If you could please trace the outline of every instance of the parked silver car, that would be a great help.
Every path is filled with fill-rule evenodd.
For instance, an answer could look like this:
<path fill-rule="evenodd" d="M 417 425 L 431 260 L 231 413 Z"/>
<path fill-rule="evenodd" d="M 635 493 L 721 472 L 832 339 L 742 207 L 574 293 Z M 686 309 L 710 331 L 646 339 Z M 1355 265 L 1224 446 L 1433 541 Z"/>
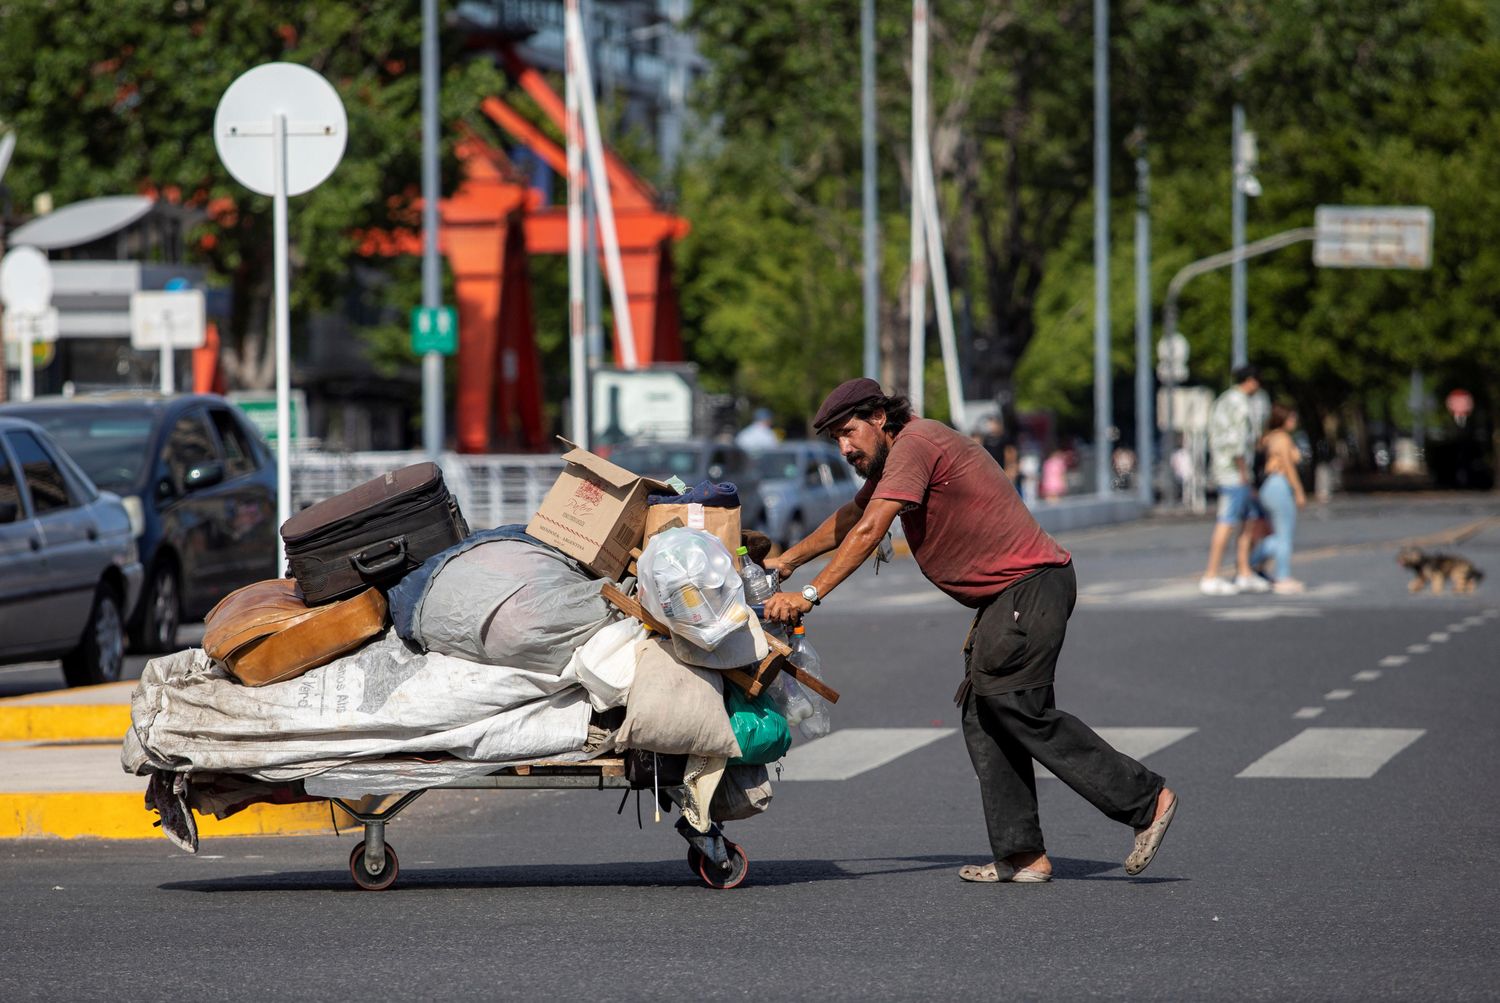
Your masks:
<path fill-rule="evenodd" d="M 61 657 L 65 679 L 70 686 L 112 682 L 121 678 L 124 660 L 125 622 L 140 594 L 143 576 L 129 514 L 117 495 L 102 493 L 40 427 L 26 420 L 0 416 L 0 664 Z"/>
<path fill-rule="evenodd" d="M 777 447 L 753 454 L 760 478 L 760 494 L 765 513 L 766 533 L 780 546 L 787 547 L 797 542 L 855 496 L 863 482 L 832 444 L 819 440 L 788 440 Z"/>

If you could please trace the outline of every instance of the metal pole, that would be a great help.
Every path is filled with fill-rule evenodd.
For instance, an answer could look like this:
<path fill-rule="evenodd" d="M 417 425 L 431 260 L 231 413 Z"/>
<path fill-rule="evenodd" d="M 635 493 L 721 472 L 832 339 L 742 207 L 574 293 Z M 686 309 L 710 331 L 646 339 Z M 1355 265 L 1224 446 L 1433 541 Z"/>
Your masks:
<path fill-rule="evenodd" d="M 273 192 L 274 304 L 277 416 L 277 492 L 278 526 L 283 525 L 290 516 L 291 498 L 290 361 L 286 135 L 287 125 L 285 113 L 276 112 L 272 127 L 274 187 Z M 284 542 L 278 532 L 276 542 L 278 575 L 286 565 Z"/>
<path fill-rule="evenodd" d="M 877 188 L 875 80 L 875 19 L 874 0 L 863 0 L 861 7 L 862 123 L 863 197 L 864 315 L 863 376 L 879 381 L 879 324 L 878 320 L 880 271 Z"/>
<path fill-rule="evenodd" d="M 1111 463 L 1109 437 L 1112 415 L 1110 375 L 1109 244 L 1108 214 L 1109 210 L 1109 157 L 1108 0 L 1094 0 L 1095 196 L 1094 233 L 1095 282 L 1094 403 L 1095 411 L 1095 460 L 1096 492 L 1101 496 L 1109 494 Z"/>
<path fill-rule="evenodd" d="M 18 391 L 19 401 L 28 402 L 34 399 L 34 358 L 35 328 L 37 319 L 35 314 L 21 314 L 17 313 L 17 326 L 22 330 L 22 339 L 20 345 L 20 378 Z"/>
<path fill-rule="evenodd" d="M 1153 504 L 1154 439 L 1150 339 L 1151 327 L 1150 274 L 1149 164 L 1143 142 L 1136 158 L 1137 200 L 1135 225 L 1136 345 L 1136 448 L 1137 456 L 1136 473 L 1138 498 L 1146 506 Z"/>
<path fill-rule="evenodd" d="M 927 57 L 928 9 L 926 0 L 915 0 L 913 7 L 913 64 L 910 242 L 908 395 L 915 413 L 920 416 L 923 412 L 924 396 L 926 273 L 922 188 L 919 163 L 921 146 L 920 137 L 925 136 L 927 124 Z"/>
<path fill-rule="evenodd" d="M 569 331 L 571 382 L 571 431 L 575 442 L 587 450 L 589 443 L 589 430 L 587 422 L 587 354 L 584 303 L 583 177 L 579 124 L 578 82 L 572 57 L 572 44 L 566 46 L 565 101 L 565 133 L 567 173 L 569 311 Z"/>
<path fill-rule="evenodd" d="M 920 169 L 920 191 L 922 195 L 925 241 L 933 282 L 935 312 L 937 316 L 951 422 L 960 432 L 967 429 L 965 404 L 954 329 L 946 266 L 929 144 L 924 133 L 921 155 L 916 164 Z"/>
<path fill-rule="evenodd" d="M 438 141 L 439 110 L 438 33 L 437 0 L 422 0 L 423 31 L 422 46 L 422 136 L 423 244 L 423 306 L 431 310 L 442 306 L 442 287 L 438 244 L 440 187 Z M 440 455 L 444 442 L 444 357 L 438 350 L 424 353 L 422 368 L 423 402 L 423 439 L 425 452 L 435 459 Z"/>
<path fill-rule="evenodd" d="M 1412 415 L 1413 444 L 1420 467 L 1425 468 L 1425 433 L 1426 429 L 1425 410 L 1425 390 L 1423 373 L 1420 368 L 1412 368 L 1410 380 L 1410 394 L 1409 403 Z"/>
<path fill-rule="evenodd" d="M 1241 146 L 1244 127 L 1244 113 L 1242 105 L 1236 102 L 1232 112 L 1232 233 L 1231 248 L 1237 250 L 1245 244 L 1245 195 L 1242 185 L 1246 168 L 1241 159 Z M 1232 337 L 1231 368 L 1242 366 L 1247 360 L 1246 266 L 1242 258 L 1234 263 L 1231 270 L 1231 331 Z"/>
<path fill-rule="evenodd" d="M 567 36 L 573 38 L 570 53 L 578 82 L 575 91 L 579 101 L 590 186 L 598 212 L 615 323 L 618 334 L 620 360 L 624 368 L 634 370 L 638 365 L 633 326 L 624 279 L 614 212 L 604 156 L 589 64 L 579 8 L 579 0 L 567 0 L 565 11 L 565 28 L 572 27 Z"/>
<path fill-rule="evenodd" d="M 170 311 L 163 315 L 163 341 L 160 351 L 159 363 L 161 388 L 163 395 L 169 396 L 175 391 L 174 352 L 172 338 L 173 334 L 171 322 Z"/>

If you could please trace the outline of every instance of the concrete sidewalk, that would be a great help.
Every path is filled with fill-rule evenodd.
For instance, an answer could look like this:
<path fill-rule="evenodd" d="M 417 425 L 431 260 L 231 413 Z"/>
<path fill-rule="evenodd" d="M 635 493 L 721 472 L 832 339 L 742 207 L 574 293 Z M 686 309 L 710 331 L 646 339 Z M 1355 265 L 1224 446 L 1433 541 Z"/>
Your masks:
<path fill-rule="evenodd" d="M 154 814 L 143 806 L 146 778 L 126 774 L 120 764 L 120 741 L 130 726 L 130 700 L 135 681 L 0 699 L 0 839 L 40 837 L 134 839 L 162 838 Z M 201 836 L 318 834 L 334 831 L 326 803 L 287 805 L 256 805 L 223 820 L 199 816 L 198 825 Z"/>

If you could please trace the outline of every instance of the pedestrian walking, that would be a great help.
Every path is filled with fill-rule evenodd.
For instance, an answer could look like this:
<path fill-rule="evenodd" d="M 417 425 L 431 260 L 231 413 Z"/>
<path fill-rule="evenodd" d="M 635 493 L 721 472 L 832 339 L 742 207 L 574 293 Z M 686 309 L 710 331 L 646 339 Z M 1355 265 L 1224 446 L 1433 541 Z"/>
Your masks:
<path fill-rule="evenodd" d="M 1298 510 L 1306 505 L 1306 497 L 1298 468 L 1302 456 L 1292 437 L 1298 423 L 1297 412 L 1283 403 L 1271 407 L 1268 430 L 1260 442 L 1265 454 L 1264 479 L 1258 490 L 1258 500 L 1270 519 L 1271 532 L 1258 546 L 1251 559 L 1252 566 L 1259 568 L 1262 562 L 1269 562 L 1273 591 L 1283 594 L 1302 593 L 1306 586 L 1291 575 L 1291 558 Z"/>
<path fill-rule="evenodd" d="M 1042 462 L 1041 477 L 1041 495 L 1045 501 L 1056 501 L 1066 493 L 1067 457 L 1061 450 L 1055 450 Z"/>
<path fill-rule="evenodd" d="M 735 444 L 748 452 L 753 452 L 775 448 L 781 444 L 773 426 L 773 414 L 769 409 L 761 408 L 755 411 L 752 422 L 738 432 L 735 438 Z"/>
<path fill-rule="evenodd" d="M 1214 401 L 1209 418 L 1210 475 L 1219 495 L 1216 522 L 1211 538 L 1207 566 L 1200 582 L 1200 591 L 1206 595 L 1233 595 L 1243 592 L 1268 592 L 1271 584 L 1253 572 L 1250 564 L 1251 536 L 1245 530 L 1247 522 L 1258 514 L 1252 477 L 1254 453 L 1259 435 L 1252 398 L 1260 388 L 1258 371 L 1251 365 L 1242 365 L 1232 372 L 1233 385 Z M 1236 537 L 1236 577 L 1231 581 L 1220 577 L 1220 567 L 1231 537 Z"/>
<path fill-rule="evenodd" d="M 977 611 L 963 647 L 965 674 L 955 699 L 962 712 L 963 733 L 980 786 L 992 860 L 959 868 L 962 880 L 981 882 L 1044 882 L 1052 875 L 1039 820 L 1033 760 L 1039 762 L 1108 817 L 1132 827 L 1136 835 L 1124 869 L 1134 876 L 1151 862 L 1177 809 L 1177 798 L 1158 775 L 1110 746 L 1081 720 L 1056 708 L 1053 678 L 1077 592 L 1071 555 L 1039 526 L 993 458 L 981 446 L 940 422 L 914 417 L 907 398 L 886 396 L 875 380 L 848 380 L 828 395 L 814 420 L 814 430 L 835 440 L 844 458 L 867 480 L 857 496 L 773 563 L 784 581 L 802 565 L 832 550 L 835 556 L 800 593 L 780 592 L 765 602 L 766 617 L 787 623 L 810 611 L 865 561 L 899 514 L 912 553 L 924 575 L 950 597 Z"/>

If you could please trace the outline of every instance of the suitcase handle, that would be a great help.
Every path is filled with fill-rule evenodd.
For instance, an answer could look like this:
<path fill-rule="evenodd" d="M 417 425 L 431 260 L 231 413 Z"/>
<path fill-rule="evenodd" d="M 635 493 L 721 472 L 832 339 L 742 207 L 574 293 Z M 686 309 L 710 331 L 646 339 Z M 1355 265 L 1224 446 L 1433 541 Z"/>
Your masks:
<path fill-rule="evenodd" d="M 407 558 L 407 541 L 404 535 L 373 546 L 353 556 L 351 562 L 356 570 L 366 578 L 377 578 L 404 565 Z"/>

